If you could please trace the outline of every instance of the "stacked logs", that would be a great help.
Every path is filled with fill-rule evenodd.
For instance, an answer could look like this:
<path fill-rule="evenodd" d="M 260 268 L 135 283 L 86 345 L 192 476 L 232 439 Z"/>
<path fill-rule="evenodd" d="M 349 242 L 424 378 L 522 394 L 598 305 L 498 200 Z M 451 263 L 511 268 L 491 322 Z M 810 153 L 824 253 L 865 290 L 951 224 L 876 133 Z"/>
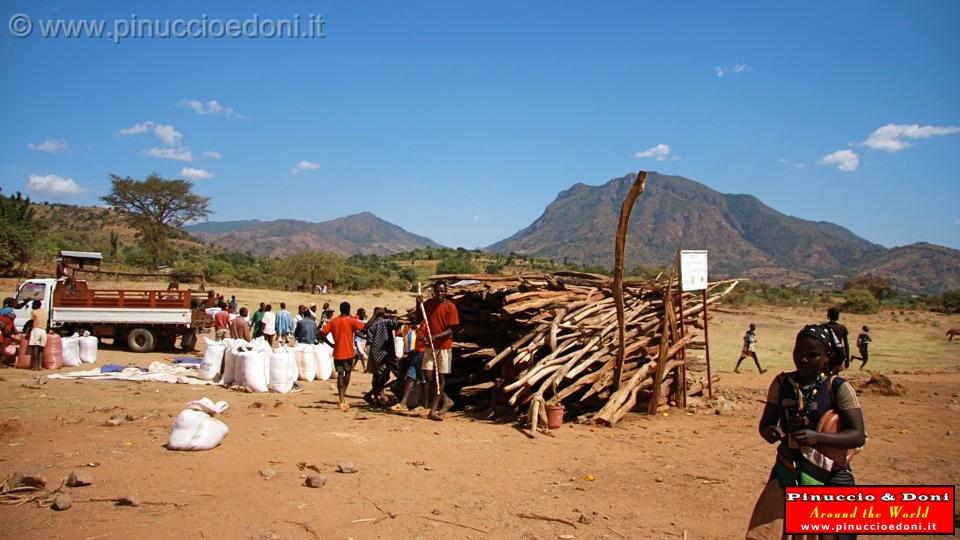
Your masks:
<path fill-rule="evenodd" d="M 678 299 L 676 280 L 625 281 L 623 288 L 625 311 L 625 352 L 620 385 L 613 385 L 617 353 L 617 318 L 611 281 L 607 276 L 572 272 L 561 272 L 552 274 L 534 273 L 507 276 L 491 275 L 436 275 L 430 279 L 447 281 L 449 298 L 457 305 L 461 321 L 456 334 L 454 372 L 447 382 L 460 402 L 473 402 L 474 407 L 517 409 L 547 402 L 562 402 L 566 408 L 595 413 L 593 420 L 611 426 L 633 408 L 655 411 L 672 403 L 682 406 L 688 393 L 702 388 L 703 380 L 681 387 L 682 367 L 697 370 L 693 362 L 683 363 L 688 345 L 696 347 L 694 327 L 702 326 L 703 293 L 685 293 Z M 715 302 L 735 287 L 736 281 L 712 283 L 708 289 L 707 304 Z"/>

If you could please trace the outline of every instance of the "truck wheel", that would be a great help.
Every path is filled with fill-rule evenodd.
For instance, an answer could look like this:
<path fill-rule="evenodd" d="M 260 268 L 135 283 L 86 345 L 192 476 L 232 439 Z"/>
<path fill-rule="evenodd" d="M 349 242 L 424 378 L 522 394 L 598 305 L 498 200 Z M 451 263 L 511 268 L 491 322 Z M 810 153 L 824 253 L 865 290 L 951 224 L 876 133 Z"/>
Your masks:
<path fill-rule="evenodd" d="M 197 341 L 197 335 L 192 332 L 181 335 L 181 349 L 186 352 L 190 352 L 195 350 L 195 346 Z"/>
<path fill-rule="evenodd" d="M 156 341 L 156 337 L 151 331 L 145 328 L 135 328 L 128 334 L 127 339 L 128 348 L 133 352 L 142 353 L 150 352 L 155 349 Z"/>

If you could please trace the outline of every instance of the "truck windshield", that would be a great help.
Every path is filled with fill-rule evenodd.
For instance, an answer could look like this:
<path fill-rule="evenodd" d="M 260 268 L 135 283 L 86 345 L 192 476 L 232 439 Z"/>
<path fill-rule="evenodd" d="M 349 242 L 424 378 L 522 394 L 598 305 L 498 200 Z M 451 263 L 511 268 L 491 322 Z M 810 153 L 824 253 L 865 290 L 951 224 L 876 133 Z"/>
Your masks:
<path fill-rule="evenodd" d="M 16 306 L 22 306 L 25 302 L 35 300 L 44 300 L 44 294 L 47 286 L 43 283 L 24 283 L 18 291 L 16 299 Z"/>

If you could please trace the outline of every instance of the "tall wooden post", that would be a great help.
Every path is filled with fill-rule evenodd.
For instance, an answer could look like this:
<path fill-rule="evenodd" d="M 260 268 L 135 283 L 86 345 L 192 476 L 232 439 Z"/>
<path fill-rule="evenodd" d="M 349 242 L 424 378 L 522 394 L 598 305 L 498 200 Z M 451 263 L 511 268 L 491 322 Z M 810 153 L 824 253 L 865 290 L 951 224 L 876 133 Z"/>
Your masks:
<path fill-rule="evenodd" d="M 621 208 L 616 239 L 614 276 L 613 277 L 613 294 L 617 312 L 618 330 L 618 340 L 617 357 L 612 384 L 612 392 L 616 392 L 620 386 L 625 353 L 625 311 L 623 295 L 623 272 L 625 240 L 629 221 L 629 217 L 636 199 L 643 193 L 647 175 L 646 171 L 639 171 L 636 180 L 626 196 Z"/>
<path fill-rule="evenodd" d="M 705 354 L 707 369 L 707 380 L 708 399 L 712 399 L 712 381 L 709 347 L 708 315 L 708 292 L 706 288 L 703 291 L 703 314 Z"/>

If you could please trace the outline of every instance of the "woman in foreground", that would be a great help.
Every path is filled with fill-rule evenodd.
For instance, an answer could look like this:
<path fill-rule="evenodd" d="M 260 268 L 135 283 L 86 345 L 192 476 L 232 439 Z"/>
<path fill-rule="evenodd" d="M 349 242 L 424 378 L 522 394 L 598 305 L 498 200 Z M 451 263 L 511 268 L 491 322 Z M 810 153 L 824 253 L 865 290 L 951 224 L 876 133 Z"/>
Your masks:
<path fill-rule="evenodd" d="M 830 376 L 832 369 L 846 360 L 846 353 L 838 336 L 826 325 L 807 325 L 798 333 L 793 352 L 795 371 L 780 373 L 771 383 L 759 427 L 760 435 L 771 444 L 779 443 L 774 466 L 769 479 L 754 508 L 746 538 L 752 540 L 789 538 L 784 533 L 784 487 L 794 485 L 855 485 L 849 462 L 854 450 L 862 446 L 866 438 L 860 404 L 850 383 L 836 375 Z M 839 417 L 838 426 L 832 431 L 825 426 L 833 414 Z M 807 538 L 821 538 L 813 534 Z"/>

